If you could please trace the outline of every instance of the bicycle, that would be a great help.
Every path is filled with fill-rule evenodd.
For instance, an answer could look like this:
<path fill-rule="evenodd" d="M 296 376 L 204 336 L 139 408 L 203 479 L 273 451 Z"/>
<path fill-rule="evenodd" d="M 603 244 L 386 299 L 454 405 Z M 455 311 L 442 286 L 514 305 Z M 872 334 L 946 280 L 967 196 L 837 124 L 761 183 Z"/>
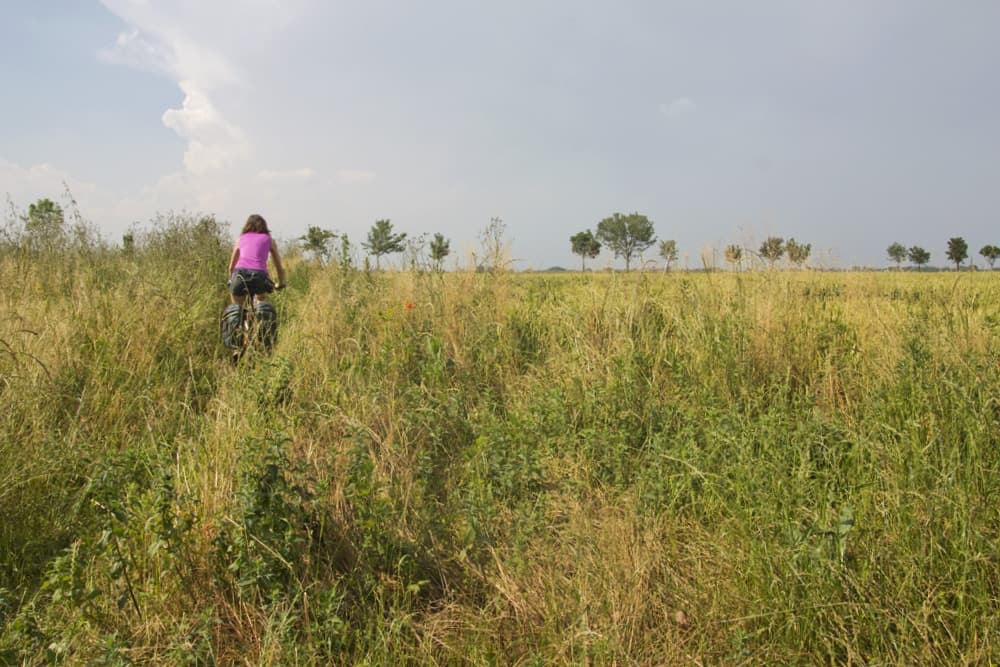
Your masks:
<path fill-rule="evenodd" d="M 261 293 L 248 289 L 243 304 L 229 304 L 223 311 L 220 323 L 220 333 L 224 345 L 233 351 L 231 361 L 235 365 L 252 349 L 262 349 L 269 352 L 276 342 L 278 326 L 277 312 L 271 301 L 258 299 Z M 276 285 L 274 290 L 282 290 L 285 285 Z"/>

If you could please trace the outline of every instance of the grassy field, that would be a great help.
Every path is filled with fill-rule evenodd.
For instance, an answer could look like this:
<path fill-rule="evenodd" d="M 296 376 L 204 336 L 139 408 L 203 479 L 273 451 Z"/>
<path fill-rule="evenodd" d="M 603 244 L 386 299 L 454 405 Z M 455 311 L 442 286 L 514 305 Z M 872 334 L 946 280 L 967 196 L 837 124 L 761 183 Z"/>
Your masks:
<path fill-rule="evenodd" d="M 9 241 L 0 258 L 0 661 L 13 664 L 693 664 L 1000 664 L 1000 273 L 826 273 L 798 272 L 546 275 L 362 271 L 289 257 L 290 287 L 276 299 L 282 322 L 277 348 L 233 368 L 217 336 L 228 245 L 213 224 L 173 219 L 123 251 L 83 239 L 33 251 Z"/>

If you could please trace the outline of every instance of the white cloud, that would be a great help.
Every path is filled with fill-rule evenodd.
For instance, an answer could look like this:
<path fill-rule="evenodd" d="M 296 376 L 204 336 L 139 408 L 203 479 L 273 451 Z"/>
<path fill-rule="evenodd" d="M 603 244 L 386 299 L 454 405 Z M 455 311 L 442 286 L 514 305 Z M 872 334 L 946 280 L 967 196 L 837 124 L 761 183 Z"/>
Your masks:
<path fill-rule="evenodd" d="M 185 169 L 196 175 L 227 168 L 252 155 L 252 144 L 241 126 L 220 109 L 218 103 L 228 87 L 249 88 L 251 83 L 239 63 L 249 47 L 262 48 L 275 30 L 286 26 L 299 15 L 301 0 L 278 2 L 274 0 L 217 0 L 209 3 L 196 0 L 101 0 L 105 7 L 128 24 L 130 28 L 118 36 L 114 46 L 101 50 L 98 55 L 101 61 L 160 74 L 175 82 L 185 95 L 181 107 L 164 111 L 161 122 L 188 142 L 183 158 Z"/>
<path fill-rule="evenodd" d="M 182 211 L 219 215 L 223 219 L 239 219 L 246 215 L 243 211 L 243 202 L 255 200 L 255 189 L 245 180 L 238 179 L 233 183 L 231 174 L 196 176 L 184 171 L 168 174 L 158 179 L 156 183 L 128 196 L 123 196 L 92 183 L 74 178 L 66 171 L 54 165 L 46 163 L 29 166 L 23 166 L 0 157 L 0 200 L 9 199 L 16 212 L 26 209 L 28 205 L 41 198 L 52 199 L 69 211 L 73 199 L 83 219 L 94 223 L 114 242 L 132 223 L 144 224 L 159 212 Z M 274 198 L 262 198 L 262 205 L 274 205 Z"/>
<path fill-rule="evenodd" d="M 61 203 L 67 203 L 67 199 L 70 195 L 82 205 L 83 201 L 89 204 L 96 201 L 107 203 L 110 199 L 102 195 L 95 184 L 72 178 L 69 173 L 53 165 L 45 163 L 24 167 L 0 157 L 0 196 L 8 197 L 15 206 L 23 208 L 41 198 L 48 198 Z"/>
<path fill-rule="evenodd" d="M 105 7 L 129 25 L 131 29 L 119 35 L 113 48 L 100 50 L 99 57 L 104 61 L 162 73 L 177 82 L 190 81 L 204 90 L 211 90 L 227 84 L 237 84 L 244 78 L 232 58 L 227 56 L 224 33 L 220 32 L 220 25 L 226 24 L 231 31 L 238 32 L 245 17 L 240 3 L 232 2 L 199 3 L 188 0 L 101 0 Z M 229 17 L 225 16 L 225 5 L 229 5 Z"/>
<path fill-rule="evenodd" d="M 661 103 L 659 106 L 659 111 L 669 118 L 676 118 L 694 113 L 697 109 L 696 103 L 692 100 L 686 97 L 680 97 L 668 103 Z"/>
<path fill-rule="evenodd" d="M 59 170 L 48 163 L 44 163 L 25 168 L 7 160 L 0 158 L 0 180 L 8 194 L 15 194 L 32 187 L 58 185 L 69 175 L 65 172 Z"/>
<path fill-rule="evenodd" d="M 347 185 L 366 184 L 374 181 L 376 177 L 376 173 L 368 170 L 352 169 L 342 169 L 336 171 L 336 176 L 339 183 Z"/>
<path fill-rule="evenodd" d="M 98 59 L 106 64 L 119 65 L 169 76 L 173 70 L 170 55 L 161 47 L 148 41 L 137 29 L 118 34 L 114 47 L 99 50 Z"/>
<path fill-rule="evenodd" d="M 312 179 L 317 173 L 312 169 L 307 167 L 298 169 L 281 171 L 279 170 L 262 170 L 257 173 L 257 179 L 266 182 L 288 182 Z"/>
<path fill-rule="evenodd" d="M 185 93 L 182 109 L 169 109 L 162 116 L 163 125 L 173 130 L 180 136 L 188 140 L 188 145 L 184 155 L 184 165 L 192 174 L 201 175 L 211 170 L 227 167 L 236 161 L 248 157 L 251 151 L 250 145 L 241 129 L 226 121 L 205 94 L 197 88 L 194 82 L 182 81 L 178 84 Z"/>

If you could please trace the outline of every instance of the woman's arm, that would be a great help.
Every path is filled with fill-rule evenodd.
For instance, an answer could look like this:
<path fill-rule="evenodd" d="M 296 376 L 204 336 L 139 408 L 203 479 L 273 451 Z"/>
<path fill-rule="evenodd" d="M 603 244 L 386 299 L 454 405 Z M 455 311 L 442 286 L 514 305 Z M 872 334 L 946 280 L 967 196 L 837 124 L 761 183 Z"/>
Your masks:
<path fill-rule="evenodd" d="M 278 286 L 282 286 L 285 282 L 285 275 L 278 248 L 276 241 L 272 238 L 271 243 L 270 251 L 274 261 L 278 277 Z"/>
<path fill-rule="evenodd" d="M 234 247 L 231 257 L 228 270 L 228 274 L 231 275 L 234 270 L 240 254 L 238 243 Z"/>

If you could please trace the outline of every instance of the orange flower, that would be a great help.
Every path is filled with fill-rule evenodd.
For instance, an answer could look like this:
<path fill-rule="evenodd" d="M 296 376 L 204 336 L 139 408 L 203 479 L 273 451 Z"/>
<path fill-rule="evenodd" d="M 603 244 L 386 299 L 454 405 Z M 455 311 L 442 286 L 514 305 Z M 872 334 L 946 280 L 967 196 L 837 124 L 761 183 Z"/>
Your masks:
<path fill-rule="evenodd" d="M 407 310 L 411 310 L 414 308 L 414 304 L 410 302 L 406 302 L 408 303 L 405 303 L 405 309 Z"/>

